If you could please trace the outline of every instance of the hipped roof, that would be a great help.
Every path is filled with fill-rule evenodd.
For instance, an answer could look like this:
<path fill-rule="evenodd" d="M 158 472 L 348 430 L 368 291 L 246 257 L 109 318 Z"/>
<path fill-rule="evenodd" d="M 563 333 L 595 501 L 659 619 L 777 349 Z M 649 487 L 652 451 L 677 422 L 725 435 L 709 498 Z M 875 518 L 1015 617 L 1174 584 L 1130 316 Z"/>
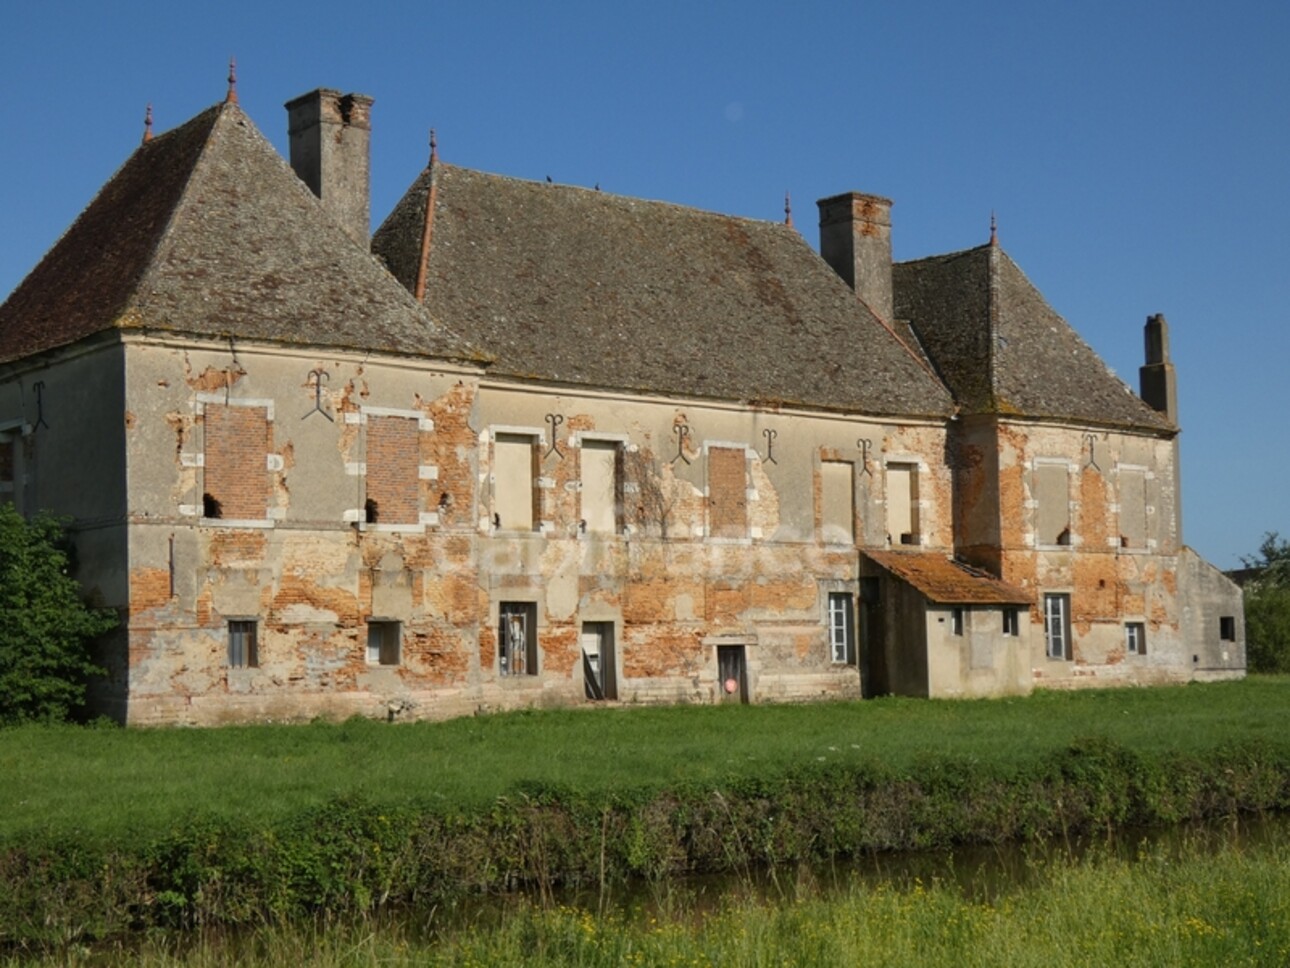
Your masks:
<path fill-rule="evenodd" d="M 370 255 L 354 245 L 235 103 L 226 102 L 141 145 L 0 309 L 0 362 L 55 348 L 109 329 L 136 329 L 377 350 L 459 360 L 477 360 L 479 355 L 445 330 Z"/>
<path fill-rule="evenodd" d="M 878 415 L 945 416 L 953 410 L 949 394 L 930 369 L 857 299 L 791 227 L 567 186 L 522 181 L 435 162 L 417 179 L 373 238 L 373 249 L 413 292 L 423 272 L 427 309 L 497 356 L 490 373 L 559 383 L 774 405 L 795 405 Z"/>
<path fill-rule="evenodd" d="M 896 264 L 893 273 L 896 316 L 909 321 L 917 338 L 964 412 L 1056 419 L 1160 433 L 1176 430 L 1166 418 L 1140 399 L 1049 305 L 1012 259 L 998 246 L 991 244 L 965 251 Z"/>
<path fill-rule="evenodd" d="M 1033 597 L 1018 587 L 1005 582 L 982 570 L 939 554 L 924 552 L 887 551 L 865 550 L 863 554 L 888 572 L 910 585 L 931 601 L 939 604 L 964 605 L 1028 605 Z"/>

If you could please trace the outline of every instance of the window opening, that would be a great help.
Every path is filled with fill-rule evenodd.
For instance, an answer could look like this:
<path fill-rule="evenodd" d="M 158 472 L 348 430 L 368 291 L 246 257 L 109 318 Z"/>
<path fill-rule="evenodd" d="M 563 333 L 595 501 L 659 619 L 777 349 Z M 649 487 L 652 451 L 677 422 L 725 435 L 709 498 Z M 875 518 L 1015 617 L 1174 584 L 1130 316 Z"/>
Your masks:
<path fill-rule="evenodd" d="M 1016 608 L 1005 608 L 1002 612 L 1002 634 L 1005 636 L 1019 636 L 1019 610 Z"/>
<path fill-rule="evenodd" d="M 236 668 L 249 668 L 258 666 L 257 620 L 229 620 L 228 625 L 228 666 Z"/>
<path fill-rule="evenodd" d="M 828 623 L 831 659 L 834 664 L 843 664 L 854 665 L 856 660 L 854 617 L 854 599 L 850 593 L 828 593 Z"/>
<path fill-rule="evenodd" d="M 499 607 L 498 654 L 500 675 L 511 676 L 536 675 L 538 671 L 536 626 L 537 622 L 536 602 L 502 602 Z"/>
<path fill-rule="evenodd" d="M 1236 642 L 1236 622 L 1234 616 L 1222 616 L 1220 619 L 1220 639 L 1224 641 Z"/>
<path fill-rule="evenodd" d="M 612 622 L 586 622 L 582 624 L 581 643 L 586 698 L 594 700 L 617 700 L 615 655 L 614 648 L 614 627 Z"/>
<path fill-rule="evenodd" d="M 1070 595 L 1062 594 L 1044 594 L 1044 608 L 1046 652 L 1048 658 L 1070 660 L 1072 655 L 1071 648 L 1070 617 Z"/>
<path fill-rule="evenodd" d="M 1131 622 L 1124 624 L 1126 653 L 1133 655 L 1142 655 L 1146 654 L 1145 624 L 1138 622 Z"/>
<path fill-rule="evenodd" d="M 962 636 L 964 633 L 964 608 L 960 606 L 952 607 L 951 618 L 951 631 L 954 636 Z"/>
<path fill-rule="evenodd" d="M 369 620 L 367 642 L 367 663 L 375 665 L 399 665 L 401 656 L 401 623 L 397 621 L 377 620 Z"/>

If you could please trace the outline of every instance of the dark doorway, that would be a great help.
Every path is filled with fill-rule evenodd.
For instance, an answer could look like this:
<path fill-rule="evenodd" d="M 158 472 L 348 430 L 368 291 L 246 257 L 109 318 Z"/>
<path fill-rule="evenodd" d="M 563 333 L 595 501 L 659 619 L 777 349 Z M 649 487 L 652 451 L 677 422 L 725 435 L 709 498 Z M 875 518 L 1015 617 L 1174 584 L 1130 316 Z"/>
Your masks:
<path fill-rule="evenodd" d="M 722 702 L 730 702 L 745 703 L 749 701 L 746 670 L 745 645 L 723 645 L 717 647 L 719 696 Z"/>
<path fill-rule="evenodd" d="M 877 577 L 862 577 L 860 581 L 860 666 L 862 697 L 867 698 L 890 694 L 890 687 L 884 633 L 884 619 L 881 596 L 881 580 Z"/>
<path fill-rule="evenodd" d="M 586 622 L 582 624 L 581 643 L 586 698 L 594 700 L 614 700 L 618 699 L 617 690 L 614 639 L 614 626 L 612 622 Z"/>

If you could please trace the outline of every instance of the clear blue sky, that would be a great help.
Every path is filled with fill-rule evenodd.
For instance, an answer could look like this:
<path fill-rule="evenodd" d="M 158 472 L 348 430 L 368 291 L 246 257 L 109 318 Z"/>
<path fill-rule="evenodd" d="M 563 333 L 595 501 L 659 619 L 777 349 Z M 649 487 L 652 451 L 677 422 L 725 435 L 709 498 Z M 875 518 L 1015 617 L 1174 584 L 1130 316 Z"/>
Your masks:
<path fill-rule="evenodd" d="M 285 100 L 321 85 L 374 95 L 373 218 L 378 223 L 425 164 L 428 128 L 436 127 L 444 160 L 510 175 L 585 185 L 750 217 L 781 220 L 785 190 L 792 192 L 795 223 L 816 244 L 816 198 L 856 189 L 894 198 L 894 252 L 900 260 L 981 244 L 997 211 L 1001 243 L 1055 306 L 1134 388 L 1145 317 L 1162 311 L 1170 321 L 1180 389 L 1185 539 L 1221 567 L 1232 567 L 1271 529 L 1290 535 L 1290 373 L 1290 4 L 1282 0 L 1070 2 L 729 2 L 408 3 L 51 2 L 10 4 L 0 38 L 0 69 L 6 116 L 0 150 L 0 295 L 17 285 L 138 143 L 146 103 L 153 103 L 158 131 L 175 126 L 223 97 L 228 56 L 237 56 L 241 103 L 268 137 L 285 153 Z"/>

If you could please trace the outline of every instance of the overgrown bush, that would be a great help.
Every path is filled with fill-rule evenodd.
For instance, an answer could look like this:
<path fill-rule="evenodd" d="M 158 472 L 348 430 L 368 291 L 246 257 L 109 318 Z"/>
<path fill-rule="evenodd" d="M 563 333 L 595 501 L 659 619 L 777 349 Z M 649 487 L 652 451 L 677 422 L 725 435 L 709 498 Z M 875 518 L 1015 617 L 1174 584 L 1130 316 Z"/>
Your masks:
<path fill-rule="evenodd" d="M 1276 531 L 1266 534 L 1258 555 L 1242 559 L 1247 568 L 1260 569 L 1260 574 L 1245 586 L 1245 602 L 1247 665 L 1252 673 L 1290 673 L 1290 541 L 1280 539 Z"/>
<path fill-rule="evenodd" d="M 47 515 L 25 520 L 11 504 L 0 504 L 0 725 L 26 721 L 62 721 L 84 704 L 87 677 L 100 672 L 90 659 L 91 640 L 116 626 L 116 615 L 109 610 L 88 608 L 81 600 L 78 583 L 70 576 L 67 547 L 59 520 Z"/>

